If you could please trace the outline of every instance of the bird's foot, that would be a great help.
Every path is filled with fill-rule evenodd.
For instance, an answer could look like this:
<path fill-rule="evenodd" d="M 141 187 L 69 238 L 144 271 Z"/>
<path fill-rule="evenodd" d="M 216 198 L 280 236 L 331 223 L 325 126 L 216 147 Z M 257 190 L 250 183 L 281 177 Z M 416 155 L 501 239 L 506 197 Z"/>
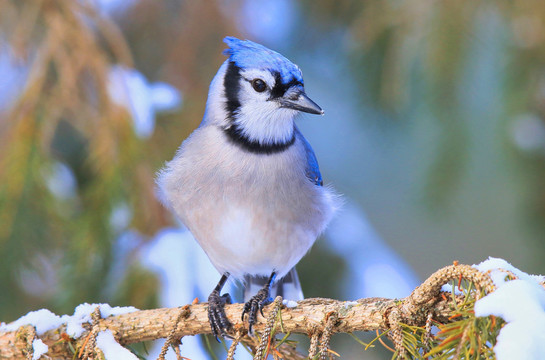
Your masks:
<path fill-rule="evenodd" d="M 230 336 L 226 333 L 232 329 L 232 327 L 229 321 L 226 316 L 224 307 L 226 303 L 231 304 L 231 296 L 227 293 L 220 296 L 218 290 L 214 290 L 208 298 L 208 313 L 209 321 L 213 334 L 218 342 L 220 342 L 217 336 L 228 337 Z"/>
<path fill-rule="evenodd" d="M 256 295 L 252 297 L 249 301 L 245 303 L 242 314 L 242 320 L 244 320 L 244 315 L 248 312 L 248 318 L 249 328 L 248 330 L 249 334 L 253 334 L 252 328 L 257 321 L 258 310 L 264 316 L 263 312 L 263 308 L 267 305 L 273 301 L 269 298 L 269 288 L 267 287 L 259 290 Z"/>

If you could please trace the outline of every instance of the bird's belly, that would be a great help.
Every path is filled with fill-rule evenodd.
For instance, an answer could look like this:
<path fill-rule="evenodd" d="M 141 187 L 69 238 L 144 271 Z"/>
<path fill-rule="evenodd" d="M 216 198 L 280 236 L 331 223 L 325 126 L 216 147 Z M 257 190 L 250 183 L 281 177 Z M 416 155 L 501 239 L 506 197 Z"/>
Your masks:
<path fill-rule="evenodd" d="M 182 217 L 216 268 L 222 273 L 229 272 L 234 278 L 242 278 L 246 273 L 268 276 L 273 270 L 282 276 L 292 268 L 310 248 L 329 219 L 327 206 L 331 206 L 323 199 L 323 188 L 316 187 L 310 183 L 302 188 L 288 190 L 286 193 L 297 194 L 297 199 L 284 198 L 278 191 L 264 187 L 262 191 L 250 191 L 245 194 L 240 194 L 240 188 L 223 188 L 223 196 L 219 199 L 215 196 L 206 197 L 200 196 L 198 205 L 194 204 Z M 206 213 L 206 220 L 202 217 Z"/>

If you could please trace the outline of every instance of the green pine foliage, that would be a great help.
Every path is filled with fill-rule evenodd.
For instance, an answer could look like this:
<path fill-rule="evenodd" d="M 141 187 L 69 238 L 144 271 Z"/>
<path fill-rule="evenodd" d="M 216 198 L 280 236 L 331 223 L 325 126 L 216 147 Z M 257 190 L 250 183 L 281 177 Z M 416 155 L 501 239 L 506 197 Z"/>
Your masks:
<path fill-rule="evenodd" d="M 457 295 L 445 293 L 442 295 L 450 297 L 451 314 L 446 321 L 440 322 L 433 320 L 430 333 L 425 327 L 413 326 L 402 324 L 403 332 L 403 345 L 405 349 L 407 359 L 462 359 L 466 360 L 481 359 L 496 359 L 493 349 L 500 331 L 505 322 L 501 319 L 493 316 L 485 317 L 476 317 L 473 309 L 478 296 L 484 296 L 481 292 L 475 290 L 472 283 L 467 283 L 464 279 L 461 284 L 462 294 Z M 396 352 L 392 358 L 403 358 Z M 453 290 L 457 284 L 453 283 Z"/>

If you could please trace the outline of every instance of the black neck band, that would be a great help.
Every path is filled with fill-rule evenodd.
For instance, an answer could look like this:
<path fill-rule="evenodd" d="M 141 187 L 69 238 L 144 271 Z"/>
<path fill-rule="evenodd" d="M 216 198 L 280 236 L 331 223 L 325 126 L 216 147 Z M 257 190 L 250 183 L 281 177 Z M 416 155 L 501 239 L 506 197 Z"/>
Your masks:
<path fill-rule="evenodd" d="M 282 152 L 286 150 L 295 143 L 295 131 L 290 139 L 285 142 L 275 142 L 268 144 L 263 144 L 255 140 L 252 140 L 242 133 L 242 131 L 234 124 L 227 128 L 223 128 L 223 130 L 226 135 L 231 142 L 245 151 L 252 153 L 259 154 L 264 154 L 268 155 Z"/>

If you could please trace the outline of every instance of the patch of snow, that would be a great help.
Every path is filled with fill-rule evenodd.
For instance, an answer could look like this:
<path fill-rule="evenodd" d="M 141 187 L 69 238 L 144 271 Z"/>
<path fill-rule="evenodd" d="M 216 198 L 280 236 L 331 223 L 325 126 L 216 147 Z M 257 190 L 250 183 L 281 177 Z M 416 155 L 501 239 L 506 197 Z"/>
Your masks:
<path fill-rule="evenodd" d="M 48 346 L 40 339 L 35 339 L 32 344 L 33 348 L 33 353 L 32 360 L 39 360 L 42 355 L 46 354 L 48 350 Z"/>
<path fill-rule="evenodd" d="M 161 282 L 160 302 L 162 306 L 175 307 L 191 303 L 196 295 L 206 299 L 209 293 L 214 287 L 221 276 L 210 263 L 206 255 L 188 230 L 168 228 L 158 232 L 154 239 L 141 249 L 141 262 L 147 268 L 157 273 Z"/>
<path fill-rule="evenodd" d="M 2 38 L 0 38 L 0 79 L 3 79 L 0 83 L 0 113 L 9 110 L 16 102 L 22 93 L 28 79 L 31 60 L 24 60 L 18 57 L 12 47 Z M 0 123 L 4 118 L 0 116 Z"/>
<path fill-rule="evenodd" d="M 95 4 L 99 10 L 105 14 L 110 15 L 118 13 L 123 13 L 128 11 L 133 6 L 137 3 L 137 0 L 95 0 Z"/>
<path fill-rule="evenodd" d="M 206 301 L 208 294 L 214 287 L 219 279 L 219 274 L 210 263 L 206 255 L 189 231 L 183 229 L 167 228 L 158 232 L 154 239 L 141 248 L 140 257 L 142 265 L 156 273 L 161 282 L 160 299 L 161 306 L 174 307 L 191 303 L 196 296 L 200 297 L 202 301 Z M 191 359 L 205 359 L 209 357 L 199 338 L 195 336 L 184 337 L 182 349 L 182 355 Z M 163 341 L 157 341 L 150 351 L 149 358 L 157 358 L 160 352 Z M 170 349 L 166 356 L 166 360 L 176 359 L 174 352 Z"/>
<path fill-rule="evenodd" d="M 197 295 L 202 301 L 206 301 L 208 295 L 218 282 L 220 275 L 211 263 L 192 235 L 188 230 L 176 228 L 165 228 L 157 233 L 154 239 L 141 248 L 140 257 L 141 263 L 147 268 L 157 273 L 161 283 L 160 302 L 162 306 L 173 307 L 191 303 Z M 198 336 L 186 336 L 183 340 L 183 345 L 181 349 L 183 356 L 190 359 L 206 359 L 210 358 Z M 149 354 L 150 359 L 157 358 L 161 350 L 164 340 L 155 342 Z M 236 356 L 237 360 L 252 360 L 251 356 L 239 345 Z M 170 347 L 164 359 L 169 360 L 176 360 L 176 355 Z M 233 283 L 227 282 L 224 291 L 233 294 L 234 288 Z"/>
<path fill-rule="evenodd" d="M 512 273 L 520 279 L 525 280 L 530 280 L 534 277 L 520 270 L 509 263 L 505 260 L 500 258 L 489 257 L 488 259 L 476 265 L 473 265 L 473 267 L 480 271 L 485 273 L 489 273 L 496 286 L 500 286 L 508 280 L 506 278 L 508 274 L 501 270 L 506 270 Z"/>
<path fill-rule="evenodd" d="M 57 328 L 66 323 L 66 333 L 73 338 L 78 338 L 84 333 L 83 323 L 91 321 L 91 314 L 99 305 L 102 318 L 133 312 L 139 310 L 133 307 L 112 307 L 107 304 L 91 304 L 85 303 L 76 307 L 73 316 L 65 315 L 59 316 L 46 309 L 39 310 L 30 312 L 17 320 L 8 324 L 0 323 L 0 331 L 15 331 L 25 325 L 30 325 L 36 327 L 36 333 L 39 337 L 46 332 Z M 111 345 L 108 335 L 103 335 L 102 343 L 104 346 L 103 350 L 107 359 L 138 359 L 129 350 L 125 349 L 120 345 L 116 343 L 118 347 L 123 348 L 124 352 Z M 40 339 L 33 340 L 33 360 L 37 360 L 48 351 L 48 346 Z M 111 339 L 115 342 L 112 336 L 110 331 Z M 129 354 L 134 357 L 129 357 Z"/>
<path fill-rule="evenodd" d="M 126 108 L 129 112 L 132 118 L 135 132 L 139 137 L 145 138 L 149 137 L 153 133 L 155 126 L 155 112 L 170 111 L 180 107 L 182 100 L 180 92 L 170 84 L 160 83 L 149 84 L 145 76 L 136 70 L 118 65 L 111 68 L 108 80 L 108 89 L 111 99 L 117 104 Z"/>
<path fill-rule="evenodd" d="M 99 304 L 100 306 L 101 317 L 104 318 L 111 316 L 115 316 L 129 313 L 134 312 L 140 310 L 132 306 L 121 307 L 117 306 L 113 307 L 107 304 Z"/>
<path fill-rule="evenodd" d="M 369 222 L 361 209 L 351 201 L 347 200 L 344 206 L 334 218 L 327 231 L 327 245 L 331 251 L 335 252 L 347 262 L 350 273 L 344 278 L 345 284 L 345 296 L 353 298 L 374 297 L 400 298 L 409 295 L 416 286 L 420 283 L 417 276 L 404 260 L 393 251 L 380 237 Z"/>
<path fill-rule="evenodd" d="M 112 210 L 109 218 L 110 226 L 117 232 L 121 232 L 128 228 L 132 219 L 133 215 L 132 210 L 126 202 L 122 202 L 115 205 Z"/>
<path fill-rule="evenodd" d="M 345 309 L 347 309 L 352 306 L 358 305 L 358 302 L 354 301 L 345 301 L 344 306 Z"/>
<path fill-rule="evenodd" d="M 104 355 L 106 360 L 138 360 L 138 357 L 129 350 L 118 343 L 110 330 L 105 330 L 98 333 L 96 340 L 97 347 L 102 351 Z"/>
<path fill-rule="evenodd" d="M 167 112 L 172 111 L 180 107 L 181 103 L 181 96 L 179 90 L 173 86 L 169 84 L 162 82 L 157 82 L 149 85 L 150 94 L 151 98 L 155 111 L 160 112 Z"/>
<path fill-rule="evenodd" d="M 452 285 L 450 284 L 444 284 L 441 289 L 441 291 L 446 292 L 452 293 L 453 289 Z M 455 295 L 463 295 L 463 293 L 457 285 L 456 287 L 455 285 L 454 290 Z"/>
<path fill-rule="evenodd" d="M 519 116 L 514 120 L 512 125 L 511 134 L 514 144 L 520 149 L 524 151 L 531 152 L 543 151 L 545 148 L 545 128 L 542 118 L 535 114 L 528 113 Z"/>
<path fill-rule="evenodd" d="M 43 174 L 47 186 L 50 192 L 59 199 L 64 200 L 72 198 L 76 196 L 77 182 L 74 173 L 70 167 L 63 163 L 57 161 L 52 164 L 51 167 L 43 170 Z"/>
<path fill-rule="evenodd" d="M 131 306 L 129 307 L 112 307 L 107 304 L 92 304 L 84 303 L 77 306 L 72 316 L 67 316 L 66 326 L 66 332 L 70 337 L 79 338 L 85 330 L 81 324 L 91 322 L 91 315 L 98 305 L 100 308 L 101 318 L 133 312 L 139 310 Z"/>
<path fill-rule="evenodd" d="M 0 326 L 0 331 L 16 331 L 20 327 L 26 325 L 31 325 L 35 327 L 37 335 L 39 336 L 50 330 L 52 330 L 62 325 L 65 321 L 65 316 L 61 317 L 57 315 L 46 309 L 41 309 L 39 310 L 30 312 L 17 320 L 13 322 L 8 324 L 2 323 Z"/>
<path fill-rule="evenodd" d="M 110 270 L 104 282 L 103 293 L 108 297 L 114 297 L 118 290 L 122 282 L 126 279 L 127 273 L 131 265 L 134 261 L 134 254 L 141 245 L 145 243 L 146 239 L 145 236 L 127 226 L 126 230 L 120 232 L 112 247 L 112 258 Z M 114 230 L 122 230 L 121 227 L 117 228 L 117 226 L 122 224 L 115 224 L 111 222 L 111 224 Z M 113 221 L 111 217 L 109 221 Z"/>
<path fill-rule="evenodd" d="M 59 268 L 62 266 L 61 263 L 62 256 L 59 251 L 50 251 L 47 255 L 38 253 L 33 255 L 27 259 L 27 266 L 20 267 L 18 273 L 19 283 L 26 293 L 35 297 L 43 299 L 50 299 L 54 298 L 58 295 L 59 287 Z"/>
<path fill-rule="evenodd" d="M 296 302 L 292 300 L 283 300 L 283 305 L 287 307 L 288 308 L 295 308 L 297 306 L 297 302 Z"/>
<path fill-rule="evenodd" d="M 475 303 L 475 315 L 480 317 L 492 315 L 500 317 L 507 322 L 498 336 L 494 351 L 498 360 L 511 359 L 542 359 L 545 352 L 545 290 L 538 282 L 541 277 L 531 276 L 514 267 L 503 259 L 491 258 L 473 267 L 483 272 L 488 272 L 497 286 L 496 290 Z M 519 278 L 515 280 L 507 281 L 505 272 L 499 269 L 508 270 Z"/>

